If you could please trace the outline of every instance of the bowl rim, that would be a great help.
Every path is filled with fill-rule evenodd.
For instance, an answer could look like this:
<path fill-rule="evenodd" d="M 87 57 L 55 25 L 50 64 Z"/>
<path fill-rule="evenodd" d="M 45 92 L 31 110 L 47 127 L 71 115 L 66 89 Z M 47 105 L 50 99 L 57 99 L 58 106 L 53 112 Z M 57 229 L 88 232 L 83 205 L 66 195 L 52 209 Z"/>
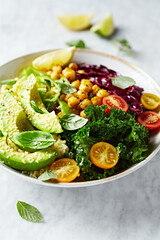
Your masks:
<path fill-rule="evenodd" d="M 33 178 L 22 173 L 17 170 L 10 167 L 0 162 L 0 168 L 3 169 L 12 174 L 30 182 L 44 186 L 51 187 L 60 187 L 67 188 L 86 187 L 98 185 L 104 183 L 111 182 L 111 181 L 119 179 L 128 175 L 134 172 L 143 166 L 151 160 L 156 154 L 160 149 L 160 142 L 159 144 L 154 151 L 149 154 L 149 156 L 142 161 L 121 172 L 109 177 L 101 179 L 88 181 L 79 182 L 61 183 L 57 183 L 43 182 L 35 178 Z M 160 88 L 158 84 L 154 81 L 150 75 L 149 75 L 144 71 L 142 69 L 131 63 L 126 60 L 122 59 L 122 58 L 98 51 L 88 49 L 84 49 L 76 48 L 76 52 L 84 52 L 102 56 L 118 61 L 128 66 L 137 72 L 141 74 L 150 80 L 156 88 L 156 89 L 160 91 Z M 0 68 L 19 59 L 32 55 L 37 54 L 41 54 L 60 49 L 60 48 L 56 49 L 53 49 L 34 52 L 15 58 L 1 65 Z"/>

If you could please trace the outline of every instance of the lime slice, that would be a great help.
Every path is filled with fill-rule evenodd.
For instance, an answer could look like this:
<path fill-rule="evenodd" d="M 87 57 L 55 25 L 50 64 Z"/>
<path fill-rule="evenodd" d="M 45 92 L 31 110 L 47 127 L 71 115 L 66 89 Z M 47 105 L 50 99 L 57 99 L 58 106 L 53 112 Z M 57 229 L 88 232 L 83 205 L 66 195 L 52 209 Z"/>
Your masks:
<path fill-rule="evenodd" d="M 112 35 L 113 34 L 115 27 L 114 29 L 114 24 L 112 15 L 110 14 L 107 16 L 99 22 L 96 24 L 92 26 L 90 30 L 95 33 L 105 37 L 108 37 Z"/>
<path fill-rule="evenodd" d="M 63 66 L 69 63 L 71 60 L 74 54 L 76 48 L 74 47 L 67 47 L 69 48 L 65 48 L 53 51 L 46 54 L 42 55 L 34 60 L 32 63 L 33 67 L 40 70 L 51 70 L 54 65 L 58 65 Z"/>
<path fill-rule="evenodd" d="M 63 25 L 69 29 L 74 31 L 78 31 L 86 29 L 90 27 L 92 18 L 93 18 L 93 14 L 82 14 L 78 15 L 67 15 L 57 16 L 57 18 L 60 22 Z"/>

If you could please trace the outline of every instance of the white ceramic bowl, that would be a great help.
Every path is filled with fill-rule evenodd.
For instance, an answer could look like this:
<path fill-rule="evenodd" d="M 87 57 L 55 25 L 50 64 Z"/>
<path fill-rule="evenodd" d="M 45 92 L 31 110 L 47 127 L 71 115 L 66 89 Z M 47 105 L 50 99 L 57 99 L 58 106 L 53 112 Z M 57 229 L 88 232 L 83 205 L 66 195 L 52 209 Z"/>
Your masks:
<path fill-rule="evenodd" d="M 154 82 L 152 78 L 140 69 L 132 64 L 128 63 L 128 62 L 117 57 L 102 53 L 84 49 L 84 50 L 77 49 L 73 59 L 73 61 L 78 63 L 85 62 L 89 64 L 95 64 L 97 65 L 102 64 L 124 75 L 129 76 L 136 80 L 136 85 L 143 87 L 145 92 L 149 92 L 160 96 L 160 87 Z M 23 179 L 28 181 L 46 186 L 55 187 L 70 187 L 68 188 L 76 187 L 80 187 L 91 186 L 104 183 L 115 180 L 119 178 L 127 175 L 132 172 L 141 167 L 153 158 L 154 155 L 159 151 L 160 147 L 160 131 L 156 136 L 152 137 L 151 140 L 152 147 L 151 152 L 147 158 L 141 162 L 132 166 L 128 169 L 120 173 L 118 173 L 110 177 L 104 179 L 82 182 L 60 183 L 54 184 L 52 183 L 42 182 L 37 179 L 32 178 L 24 175 L 18 171 L 9 167 L 4 164 L 0 164 L 1 169 L 3 169 L 18 176 L 23 180 Z M 9 62 L 5 64 L 0 67 L 0 80 L 7 79 L 7 78 L 16 77 L 20 70 L 24 67 L 31 65 L 32 60 L 41 55 L 50 51 L 44 51 L 42 52 L 35 53 L 20 57 Z"/>

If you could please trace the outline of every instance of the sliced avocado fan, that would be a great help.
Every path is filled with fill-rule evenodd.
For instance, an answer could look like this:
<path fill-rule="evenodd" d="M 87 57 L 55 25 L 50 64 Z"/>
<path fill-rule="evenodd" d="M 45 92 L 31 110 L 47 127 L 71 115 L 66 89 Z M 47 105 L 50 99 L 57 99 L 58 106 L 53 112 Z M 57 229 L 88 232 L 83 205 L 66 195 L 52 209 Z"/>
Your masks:
<path fill-rule="evenodd" d="M 21 103 L 24 110 L 25 111 L 28 118 L 31 121 L 32 125 L 38 129 L 51 133 L 60 133 L 63 131 L 61 126 L 59 120 L 54 111 L 53 111 L 50 113 L 47 111 L 42 101 L 38 91 L 37 88 L 37 81 L 34 75 L 32 74 L 31 74 L 24 83 L 22 87 L 21 94 Z M 30 102 L 33 101 L 35 102 L 37 107 L 42 110 L 45 114 L 38 113 L 31 107 Z"/>
<path fill-rule="evenodd" d="M 31 171 L 40 169 L 48 165 L 55 160 L 56 156 L 57 156 L 57 152 L 52 150 L 51 148 L 47 148 L 42 150 L 31 153 L 27 151 L 21 149 L 16 146 L 16 142 L 14 138 L 14 135 L 20 132 L 29 130 L 33 130 L 33 127 L 28 120 L 25 113 L 22 108 L 11 93 L 7 93 L 4 97 L 3 99 L 2 106 L 3 106 L 2 123 L 1 129 L 3 128 L 4 137 L 0 137 L 0 159 L 4 161 L 5 164 L 10 166 L 13 168 L 20 170 Z M 0 124 L 1 126 L 1 122 L 0 120 Z M 7 136 L 5 134 L 6 132 Z"/>

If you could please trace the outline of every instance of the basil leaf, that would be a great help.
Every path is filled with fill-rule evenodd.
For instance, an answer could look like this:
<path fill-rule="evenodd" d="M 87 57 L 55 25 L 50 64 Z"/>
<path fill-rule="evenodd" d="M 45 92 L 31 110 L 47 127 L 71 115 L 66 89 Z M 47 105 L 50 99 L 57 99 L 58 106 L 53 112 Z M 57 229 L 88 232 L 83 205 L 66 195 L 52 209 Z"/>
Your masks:
<path fill-rule="evenodd" d="M 33 101 L 30 101 L 30 105 L 33 109 L 34 111 L 41 114 L 45 114 L 41 109 L 37 107 L 35 101 L 31 100 Z"/>
<path fill-rule="evenodd" d="M 13 78 L 15 79 L 2 80 L 0 81 L 0 85 L 13 85 L 17 82 L 18 78 Z"/>
<path fill-rule="evenodd" d="M 71 41 L 66 43 L 66 45 L 71 46 L 75 46 L 77 48 L 86 48 L 85 44 L 83 40 L 73 40 Z"/>
<path fill-rule="evenodd" d="M 38 177 L 38 179 L 42 181 L 46 181 L 52 179 L 57 179 L 57 177 L 55 173 L 54 172 L 47 169 L 47 170 Z"/>
<path fill-rule="evenodd" d="M 67 130 L 75 130 L 80 128 L 84 126 L 88 121 L 88 119 L 83 118 L 75 114 L 67 114 L 63 116 L 60 120 L 63 128 Z"/>
<path fill-rule="evenodd" d="M 125 89 L 136 84 L 135 80 L 129 77 L 125 76 L 117 76 L 119 77 L 112 78 L 112 84 L 117 87 L 124 89 Z"/>
<path fill-rule="evenodd" d="M 4 136 L 1 130 L 0 131 L 0 137 L 3 137 Z"/>
<path fill-rule="evenodd" d="M 27 131 L 19 133 L 14 135 L 14 141 L 18 146 L 23 148 L 29 151 L 38 150 L 46 148 L 50 146 L 55 140 L 53 136 L 50 133 L 46 132 L 40 131 L 36 130 L 38 131 Z"/>
<path fill-rule="evenodd" d="M 62 113 L 62 115 L 68 114 L 72 113 L 72 111 L 69 107 L 68 104 L 60 99 L 58 99 L 59 107 L 58 105 L 57 109 L 60 109 Z"/>
<path fill-rule="evenodd" d="M 63 77 L 61 78 L 60 79 L 55 81 L 60 87 L 62 92 L 65 94 L 73 93 L 77 91 L 75 87 L 71 84 L 70 83 L 67 79 L 68 78 Z"/>
<path fill-rule="evenodd" d="M 33 206 L 21 201 L 18 201 L 17 204 L 17 209 L 19 213 L 20 216 L 24 219 L 31 222 L 43 222 L 43 217 L 41 213 L 40 213 L 38 209 Z"/>
<path fill-rule="evenodd" d="M 130 55 L 134 55 L 134 51 L 133 51 L 131 46 L 127 40 L 125 39 L 113 39 L 112 42 L 117 48 L 118 46 L 119 51 L 123 52 Z"/>

